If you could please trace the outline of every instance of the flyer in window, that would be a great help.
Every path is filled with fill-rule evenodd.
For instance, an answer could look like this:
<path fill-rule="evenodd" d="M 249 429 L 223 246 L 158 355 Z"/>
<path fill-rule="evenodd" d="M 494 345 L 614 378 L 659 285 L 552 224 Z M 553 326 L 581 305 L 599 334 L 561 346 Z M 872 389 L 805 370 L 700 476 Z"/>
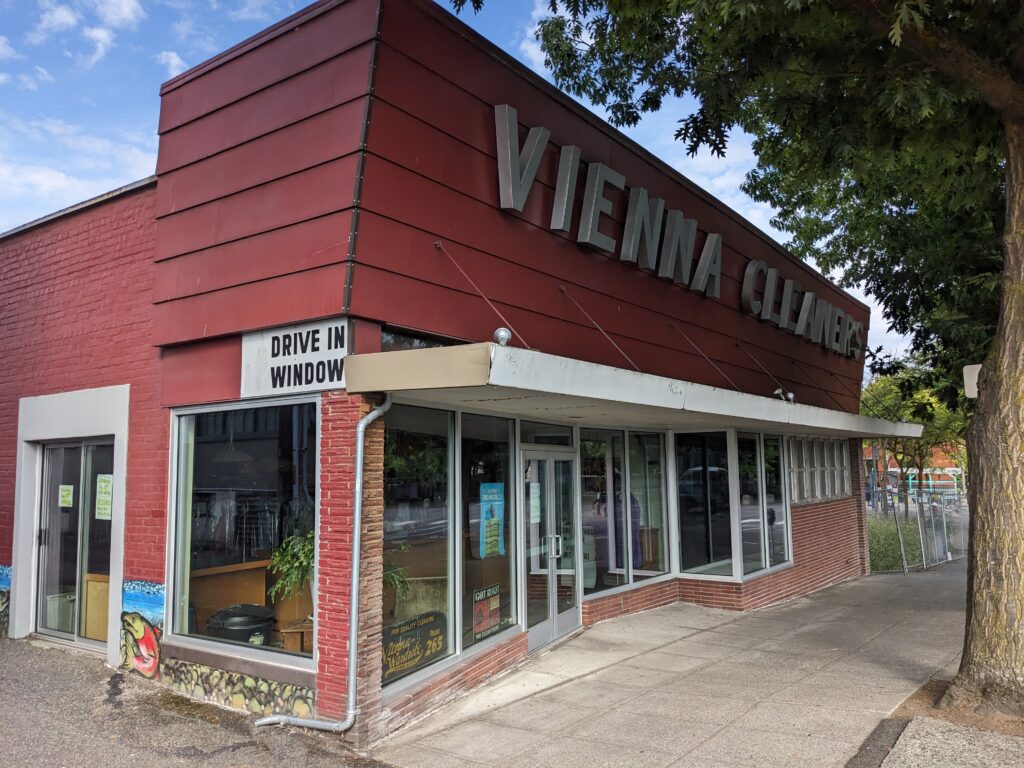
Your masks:
<path fill-rule="evenodd" d="M 111 520 L 112 514 L 113 480 L 113 474 L 98 474 L 96 480 L 95 509 L 95 518 L 98 520 Z"/>
<path fill-rule="evenodd" d="M 504 531 L 505 518 L 504 503 L 504 483 L 483 483 L 480 487 L 480 510 L 479 557 L 483 559 L 490 557 L 505 555 Z"/>

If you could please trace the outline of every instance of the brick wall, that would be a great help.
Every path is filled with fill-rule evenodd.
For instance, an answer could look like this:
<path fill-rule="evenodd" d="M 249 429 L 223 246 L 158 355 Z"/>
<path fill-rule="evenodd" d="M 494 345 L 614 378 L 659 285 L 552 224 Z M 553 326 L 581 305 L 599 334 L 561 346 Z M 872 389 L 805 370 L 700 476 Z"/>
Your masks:
<path fill-rule="evenodd" d="M 379 709 L 377 718 L 368 735 L 369 739 L 378 740 L 414 719 L 458 697 L 519 664 L 527 657 L 528 633 L 518 633 L 507 640 L 489 647 L 484 651 L 473 654 L 460 663 L 440 674 L 433 676 L 428 682 L 407 693 L 403 693 L 390 698 L 385 706 Z"/>
<path fill-rule="evenodd" d="M 358 421 L 377 404 L 364 396 L 350 396 L 343 392 L 323 393 L 321 404 L 321 459 L 320 548 L 318 566 L 318 625 L 317 713 L 321 718 L 340 719 L 345 718 L 347 703 L 347 667 L 349 634 L 356 444 Z M 366 430 L 364 467 L 359 640 L 359 663 L 357 669 L 357 706 L 360 715 L 346 738 L 362 744 L 378 715 L 380 704 L 383 541 L 383 419 L 378 419 Z"/>
<path fill-rule="evenodd" d="M 11 563 L 18 405 L 19 398 L 128 383 L 131 387 L 126 502 L 126 537 L 125 578 L 163 582 L 168 430 L 167 414 L 159 406 L 159 352 L 150 344 L 155 186 L 149 186 L 113 198 L 0 241 L 0 429 L 0 564 Z"/>

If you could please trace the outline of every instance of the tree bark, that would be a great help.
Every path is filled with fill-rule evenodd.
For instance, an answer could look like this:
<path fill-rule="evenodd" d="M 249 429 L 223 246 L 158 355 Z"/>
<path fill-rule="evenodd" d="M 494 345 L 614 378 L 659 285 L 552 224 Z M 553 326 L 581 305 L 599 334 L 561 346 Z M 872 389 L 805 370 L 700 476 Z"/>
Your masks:
<path fill-rule="evenodd" d="M 980 372 L 978 406 L 967 432 L 972 474 L 969 495 L 971 509 L 966 636 L 960 670 L 944 703 L 955 704 L 962 693 L 981 697 L 983 706 L 1024 714 L 1024 121 L 1005 120 L 1007 143 L 1006 184 L 1007 217 L 1004 238 L 1004 264 L 999 322 L 996 337 Z"/>

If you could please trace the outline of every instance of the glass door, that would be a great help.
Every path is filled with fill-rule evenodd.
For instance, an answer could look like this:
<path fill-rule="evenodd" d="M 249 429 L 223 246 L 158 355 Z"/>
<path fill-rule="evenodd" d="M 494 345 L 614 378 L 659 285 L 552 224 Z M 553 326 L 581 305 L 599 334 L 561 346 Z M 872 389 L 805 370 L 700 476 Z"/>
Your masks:
<path fill-rule="evenodd" d="M 524 486 L 522 496 L 524 508 L 521 518 L 525 527 L 524 565 L 527 625 L 529 630 L 529 650 L 539 648 L 578 627 L 581 621 L 578 591 L 577 525 L 574 483 L 574 460 L 559 455 L 523 452 Z"/>
<path fill-rule="evenodd" d="M 113 481 L 113 446 L 109 444 L 48 445 L 44 449 L 42 505 L 38 538 L 39 552 L 37 628 L 40 632 L 75 641 L 106 642 L 107 634 Z"/>

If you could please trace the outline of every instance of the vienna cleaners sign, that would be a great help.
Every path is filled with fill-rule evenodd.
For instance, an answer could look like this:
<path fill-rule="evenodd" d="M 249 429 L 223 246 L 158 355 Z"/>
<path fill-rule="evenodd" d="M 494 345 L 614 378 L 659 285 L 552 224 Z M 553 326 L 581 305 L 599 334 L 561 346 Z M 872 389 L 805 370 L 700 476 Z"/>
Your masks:
<path fill-rule="evenodd" d="M 344 388 L 344 359 L 347 353 L 348 325 L 346 317 L 266 330 L 243 335 L 242 343 L 241 398 L 308 392 Z"/>

